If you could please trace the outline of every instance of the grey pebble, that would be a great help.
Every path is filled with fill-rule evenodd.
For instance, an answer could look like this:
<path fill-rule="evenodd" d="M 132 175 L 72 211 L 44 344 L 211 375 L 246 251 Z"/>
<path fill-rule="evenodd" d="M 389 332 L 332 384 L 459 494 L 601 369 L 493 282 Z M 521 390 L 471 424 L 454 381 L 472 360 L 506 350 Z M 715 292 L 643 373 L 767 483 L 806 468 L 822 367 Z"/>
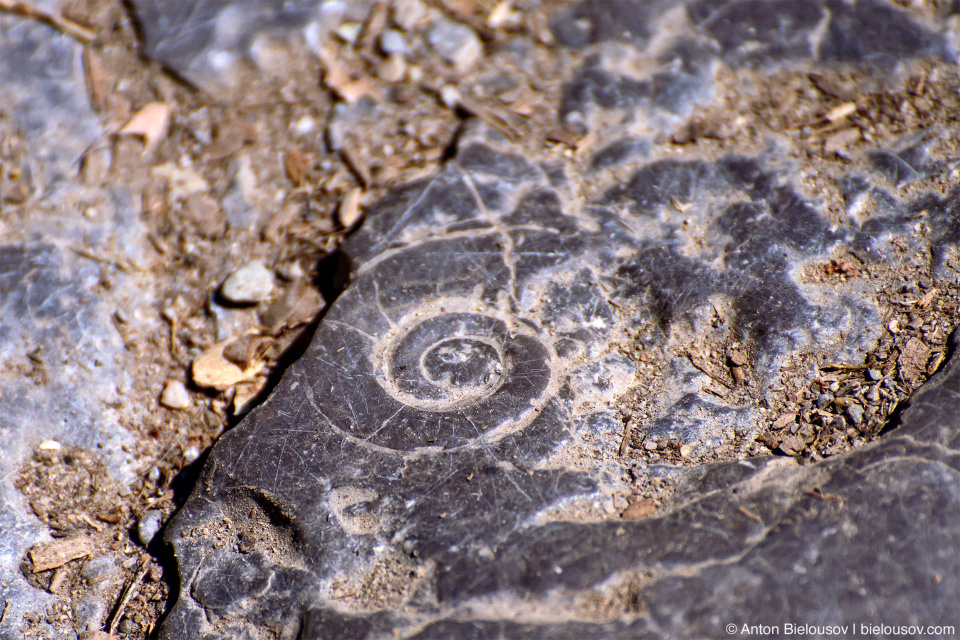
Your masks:
<path fill-rule="evenodd" d="M 223 298 L 232 303 L 245 304 L 260 302 L 267 299 L 274 290 L 274 275 L 261 261 L 252 261 L 239 268 L 224 281 L 220 291 Z"/>
<path fill-rule="evenodd" d="M 449 21 L 441 21 L 429 32 L 428 41 L 431 47 L 443 58 L 461 72 L 467 71 L 480 57 L 483 50 L 483 46 L 477 34 L 467 26 Z"/>
<path fill-rule="evenodd" d="M 882 375 L 880 371 L 876 369 L 869 369 L 867 373 L 869 378 L 873 381 L 881 380 Z"/>
<path fill-rule="evenodd" d="M 816 402 L 818 409 L 825 409 L 834 399 L 833 395 L 828 393 L 821 393 L 818 397 Z"/>
<path fill-rule="evenodd" d="M 102 628 L 107 612 L 107 605 L 102 598 L 92 595 L 88 596 L 73 603 L 73 614 L 76 625 L 79 630 L 93 630 Z"/>
<path fill-rule="evenodd" d="M 850 404 L 846 409 L 846 413 L 849 418 L 854 425 L 858 425 L 862 423 L 863 419 L 864 411 L 862 407 L 858 404 Z"/>
<path fill-rule="evenodd" d="M 160 528 L 161 512 L 157 510 L 148 510 L 140 516 L 137 525 L 137 530 L 138 538 L 144 546 L 148 546 L 157 534 Z"/>
<path fill-rule="evenodd" d="M 395 54 L 404 55 L 408 52 L 405 36 L 399 31 L 392 29 L 388 29 L 383 32 L 380 37 L 380 47 L 383 53 L 387 55 Z"/>

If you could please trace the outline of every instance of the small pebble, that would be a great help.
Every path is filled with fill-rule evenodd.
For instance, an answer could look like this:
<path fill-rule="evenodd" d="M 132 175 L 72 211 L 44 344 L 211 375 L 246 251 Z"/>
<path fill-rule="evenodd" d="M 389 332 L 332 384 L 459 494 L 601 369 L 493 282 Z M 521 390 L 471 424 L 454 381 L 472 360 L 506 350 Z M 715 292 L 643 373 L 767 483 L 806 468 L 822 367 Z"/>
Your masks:
<path fill-rule="evenodd" d="M 200 450 L 195 446 L 188 446 L 183 452 L 183 457 L 185 464 L 189 464 L 193 462 L 198 458 L 200 454 Z"/>
<path fill-rule="evenodd" d="M 862 407 L 858 404 L 852 404 L 847 407 L 846 412 L 851 421 L 854 425 L 858 425 L 862 423 L 863 417 L 864 412 Z"/>
<path fill-rule="evenodd" d="M 396 0 L 393 4 L 393 21 L 399 28 L 405 31 L 409 31 L 427 16 L 428 10 L 421 0 Z"/>
<path fill-rule="evenodd" d="M 682 458 L 688 458 L 692 455 L 694 448 L 691 444 L 685 444 L 681 446 L 679 452 Z"/>
<path fill-rule="evenodd" d="M 461 98 L 459 90 L 454 85 L 444 85 L 440 91 L 440 98 L 444 105 L 452 109 L 456 107 L 460 102 Z"/>
<path fill-rule="evenodd" d="M 267 299 L 274 290 L 274 279 L 273 274 L 261 261 L 252 261 L 238 269 L 226 279 L 221 287 L 220 293 L 227 301 L 237 304 L 257 303 Z"/>
<path fill-rule="evenodd" d="M 869 369 L 867 373 L 869 378 L 873 381 L 881 380 L 882 375 L 880 371 L 876 369 Z"/>
<path fill-rule="evenodd" d="M 301 137 L 310 134 L 316 129 L 317 123 L 311 116 L 304 116 L 289 126 L 294 134 Z"/>
<path fill-rule="evenodd" d="M 335 31 L 336 35 L 347 44 L 354 44 L 358 37 L 362 28 L 362 24 L 358 22 L 347 22 L 340 25 Z"/>
<path fill-rule="evenodd" d="M 171 409 L 182 410 L 189 409 L 192 405 L 192 400 L 190 395 L 183 382 L 176 380 L 169 380 L 166 384 L 160 398 L 160 404 Z"/>
<path fill-rule="evenodd" d="M 338 210 L 338 217 L 342 226 L 347 229 L 351 228 L 359 221 L 362 216 L 362 212 L 360 208 L 360 201 L 362 193 L 359 188 L 353 188 L 344 196 L 340 203 Z"/>
<path fill-rule="evenodd" d="M 393 83 L 397 83 L 402 81 L 406 75 L 408 66 L 401 54 L 391 54 L 380 66 L 378 70 L 378 75 L 383 82 Z"/>
<path fill-rule="evenodd" d="M 655 440 L 649 439 L 644 442 L 644 448 L 649 451 L 653 451 L 659 448 Z"/>
<path fill-rule="evenodd" d="M 467 26 L 449 21 L 441 21 L 429 32 L 428 41 L 431 47 L 443 58 L 454 66 L 461 73 L 469 70 L 479 59 L 483 51 L 483 46 L 477 34 Z"/>
<path fill-rule="evenodd" d="M 288 281 L 294 281 L 303 278 L 305 274 L 299 262 L 295 261 L 291 261 L 283 264 L 279 267 L 278 272 L 281 277 Z"/>
<path fill-rule="evenodd" d="M 137 534 L 140 541 L 144 546 L 148 546 L 152 541 L 160 529 L 161 511 L 155 510 L 149 510 L 142 514 L 139 519 L 137 525 Z"/>
<path fill-rule="evenodd" d="M 401 55 L 405 55 L 408 51 L 405 37 L 401 32 L 393 29 L 388 29 L 381 34 L 379 44 L 383 53 L 389 56 L 394 54 Z"/>
<path fill-rule="evenodd" d="M 818 396 L 816 404 L 819 409 L 825 409 L 832 402 L 834 398 L 831 394 L 826 393 L 822 393 Z"/>

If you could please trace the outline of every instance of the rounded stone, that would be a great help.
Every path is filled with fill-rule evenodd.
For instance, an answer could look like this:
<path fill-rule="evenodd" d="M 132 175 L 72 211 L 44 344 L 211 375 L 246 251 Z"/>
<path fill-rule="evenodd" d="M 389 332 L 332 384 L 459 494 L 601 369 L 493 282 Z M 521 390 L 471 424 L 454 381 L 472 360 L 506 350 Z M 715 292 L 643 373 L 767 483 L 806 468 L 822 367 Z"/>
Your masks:
<path fill-rule="evenodd" d="M 220 291 L 222 297 L 229 302 L 237 304 L 250 304 L 264 301 L 270 296 L 274 288 L 274 275 L 261 261 L 252 261 L 239 268 L 224 281 Z"/>
<path fill-rule="evenodd" d="M 160 398 L 160 403 L 164 406 L 171 409 L 182 410 L 189 409 L 192 405 L 192 399 L 183 382 L 176 380 L 169 380 L 166 384 Z"/>
<path fill-rule="evenodd" d="M 467 71 L 478 61 L 483 51 L 483 46 L 477 34 L 467 26 L 453 22 L 442 21 L 431 30 L 428 36 L 429 45 L 443 58 L 461 72 Z"/>
<path fill-rule="evenodd" d="M 381 34 L 380 39 L 380 47 L 383 52 L 388 55 L 394 54 L 405 55 L 407 52 L 407 46 L 405 37 L 401 32 L 393 29 L 388 29 Z"/>
<path fill-rule="evenodd" d="M 159 530 L 162 515 L 160 511 L 156 510 L 148 510 L 140 516 L 137 525 L 137 534 L 140 541 L 144 546 L 148 546 L 152 542 Z"/>
<path fill-rule="evenodd" d="M 858 404 L 852 404 L 847 407 L 846 412 L 851 421 L 854 425 L 858 425 L 862 423 L 864 414 L 863 408 Z"/>

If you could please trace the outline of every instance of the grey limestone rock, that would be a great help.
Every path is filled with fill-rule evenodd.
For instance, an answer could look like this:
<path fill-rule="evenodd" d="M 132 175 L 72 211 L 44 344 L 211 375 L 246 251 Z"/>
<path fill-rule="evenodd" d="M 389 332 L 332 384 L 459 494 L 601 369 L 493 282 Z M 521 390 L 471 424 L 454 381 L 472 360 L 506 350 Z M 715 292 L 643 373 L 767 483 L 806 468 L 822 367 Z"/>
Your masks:
<path fill-rule="evenodd" d="M 256 58 L 255 43 L 259 35 L 276 33 L 286 37 L 299 32 L 311 47 L 318 48 L 343 21 L 363 19 L 371 2 L 357 2 L 298 0 L 277 3 L 270 0 L 249 0 L 241 2 L 230 0 L 133 0 L 133 5 L 143 36 L 144 54 L 163 63 L 171 70 L 199 87 L 212 92 L 220 90 L 236 75 L 224 72 L 239 62 Z"/>
<path fill-rule="evenodd" d="M 92 292 L 101 276 L 99 266 L 66 247 L 110 238 L 121 255 L 139 253 L 138 236 L 142 227 L 133 211 L 130 194 L 119 188 L 105 194 L 97 221 L 82 219 L 75 203 L 80 199 L 76 176 L 80 158 L 102 133 L 101 123 L 89 105 L 81 61 L 81 46 L 48 26 L 0 12 L 0 121 L 5 128 L 15 128 L 29 151 L 21 169 L 30 186 L 30 198 L 39 203 L 42 215 L 13 217 L 8 202 L 0 204 L 0 357 L 0 600 L 7 609 L 0 627 L 0 638 L 21 637 L 16 631 L 25 614 L 44 610 L 54 597 L 27 584 L 19 567 L 27 549 L 47 534 L 14 485 L 18 468 L 43 439 L 56 440 L 66 447 L 103 448 L 103 458 L 114 477 L 127 481 L 131 474 L 131 457 L 120 448 L 132 441 L 120 418 L 135 413 L 122 394 L 132 381 L 123 361 L 124 347 L 110 316 L 131 292 L 141 301 L 145 293 L 127 280 L 118 277 L 113 293 L 98 295 Z M 56 629 L 49 628 L 51 637 L 61 637 Z"/>
<path fill-rule="evenodd" d="M 180 594 L 161 631 L 162 638 L 660 638 L 725 636 L 726 625 L 832 624 L 956 625 L 960 588 L 960 491 L 957 454 L 960 371 L 955 333 L 947 363 L 899 414 L 890 432 L 871 444 L 803 466 L 786 456 L 756 456 L 751 446 L 765 425 L 762 392 L 739 403 L 709 392 L 714 380 L 682 348 L 696 342 L 739 346 L 749 354 L 750 385 L 766 390 L 786 362 L 812 354 L 858 363 L 877 342 L 884 320 L 871 287 L 832 288 L 802 278 L 804 267 L 853 251 L 867 266 L 894 267 L 916 255 L 928 256 L 932 275 L 956 282 L 955 257 L 960 238 L 960 192 L 904 189 L 922 177 L 948 173 L 958 160 L 936 147 L 942 130 L 870 150 L 869 162 L 849 166 L 838 188 L 851 211 L 869 199 L 871 216 L 836 219 L 804 188 L 796 147 L 782 137 L 751 153 L 664 152 L 658 140 L 671 135 L 717 90 L 717 65 L 743 70 L 864 68 L 892 76 L 911 58 L 956 61 L 956 42 L 901 8 L 875 0 L 823 2 L 591 2 L 557 15 L 552 32 L 576 63 L 559 108 L 565 124 L 603 140 L 578 177 L 520 152 L 496 133 L 475 125 L 461 132 L 453 158 L 432 178 L 397 190 L 372 210 L 343 249 L 353 264 L 353 282 L 329 308 L 306 353 L 287 370 L 273 394 L 216 444 L 194 492 L 164 534 L 179 562 Z M 180 47 L 174 31 L 147 27 L 147 52 L 188 75 L 208 49 L 225 3 L 199 4 L 210 9 L 197 22 L 210 36 Z M 644 519 L 621 519 L 615 496 L 630 495 L 637 483 L 669 484 L 673 491 Z M 650 418 L 633 428 L 620 410 L 625 391 L 639 393 Z M 643 375 L 631 353 L 654 356 L 657 376 Z M 144 19 L 165 7 L 136 4 Z"/>
<path fill-rule="evenodd" d="M 460 135 L 455 157 L 433 178 L 397 191 L 373 210 L 344 249 L 354 264 L 353 282 L 331 306 L 303 357 L 288 369 L 270 398 L 216 444 L 197 489 L 165 533 L 180 563 L 182 590 L 162 637 L 403 638 L 659 638 L 724 636 L 727 624 L 958 624 L 953 604 L 960 595 L 960 501 L 956 449 L 960 423 L 950 410 L 960 387 L 955 335 L 949 364 L 919 392 L 888 435 L 869 445 L 803 467 L 787 457 L 747 457 L 763 423 L 759 402 L 729 403 L 708 392 L 711 377 L 681 356 L 660 361 L 662 386 L 647 390 L 627 347 L 661 353 L 700 337 L 741 344 L 751 355 L 752 384 L 767 387 L 790 357 L 817 351 L 839 361 L 862 360 L 883 328 L 873 291 L 816 286 L 799 277 L 804 266 L 852 249 L 868 264 L 898 264 L 888 241 L 893 234 L 928 254 L 939 277 L 957 278 L 946 256 L 957 249 L 960 193 L 902 193 L 889 186 L 912 176 L 882 152 L 872 169 L 848 174 L 851 195 L 877 189 L 889 208 L 861 225 L 833 222 L 796 181 L 796 160 L 775 144 L 756 154 L 707 158 L 654 152 L 651 138 L 623 136 L 591 159 L 595 195 L 575 193 L 567 176 L 520 154 L 495 132 L 476 126 Z M 780 7 L 748 2 L 692 3 L 680 9 L 625 2 L 584 4 L 554 25 L 561 43 L 576 48 L 625 37 L 626 47 L 647 47 L 658 16 L 683 9 L 696 38 L 676 41 L 677 64 L 662 78 L 635 85 L 587 63 L 568 85 L 564 109 L 589 129 L 605 109 L 646 110 L 667 127 L 707 91 L 710 60 L 743 66 L 867 60 L 884 69 L 904 53 L 952 56 L 945 41 L 885 3 L 799 3 Z M 625 389 L 639 389 L 654 410 L 638 445 L 659 455 L 637 464 L 618 455 L 624 424 L 617 405 Z M 673 483 L 673 495 L 651 518 L 621 519 L 612 502 L 639 478 Z M 920 238 L 908 232 L 922 209 L 930 232 Z M 918 175 L 945 157 L 904 161 Z M 749 34 L 759 46 L 740 47 Z"/>

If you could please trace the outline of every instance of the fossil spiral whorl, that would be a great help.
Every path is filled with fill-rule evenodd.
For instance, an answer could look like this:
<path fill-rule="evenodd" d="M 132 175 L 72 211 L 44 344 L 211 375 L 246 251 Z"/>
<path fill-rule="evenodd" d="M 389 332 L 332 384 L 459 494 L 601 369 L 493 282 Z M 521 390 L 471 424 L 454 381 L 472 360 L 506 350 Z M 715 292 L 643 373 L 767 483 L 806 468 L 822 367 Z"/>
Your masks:
<path fill-rule="evenodd" d="M 398 408 L 397 426 L 403 423 L 405 432 L 425 434 L 423 445 L 456 447 L 496 430 L 512 431 L 533 419 L 538 405 L 546 401 L 552 378 L 551 351 L 530 328 L 511 320 L 494 310 L 467 310 L 436 313 L 419 310 L 412 313 L 382 340 L 374 358 L 377 383 Z"/>

